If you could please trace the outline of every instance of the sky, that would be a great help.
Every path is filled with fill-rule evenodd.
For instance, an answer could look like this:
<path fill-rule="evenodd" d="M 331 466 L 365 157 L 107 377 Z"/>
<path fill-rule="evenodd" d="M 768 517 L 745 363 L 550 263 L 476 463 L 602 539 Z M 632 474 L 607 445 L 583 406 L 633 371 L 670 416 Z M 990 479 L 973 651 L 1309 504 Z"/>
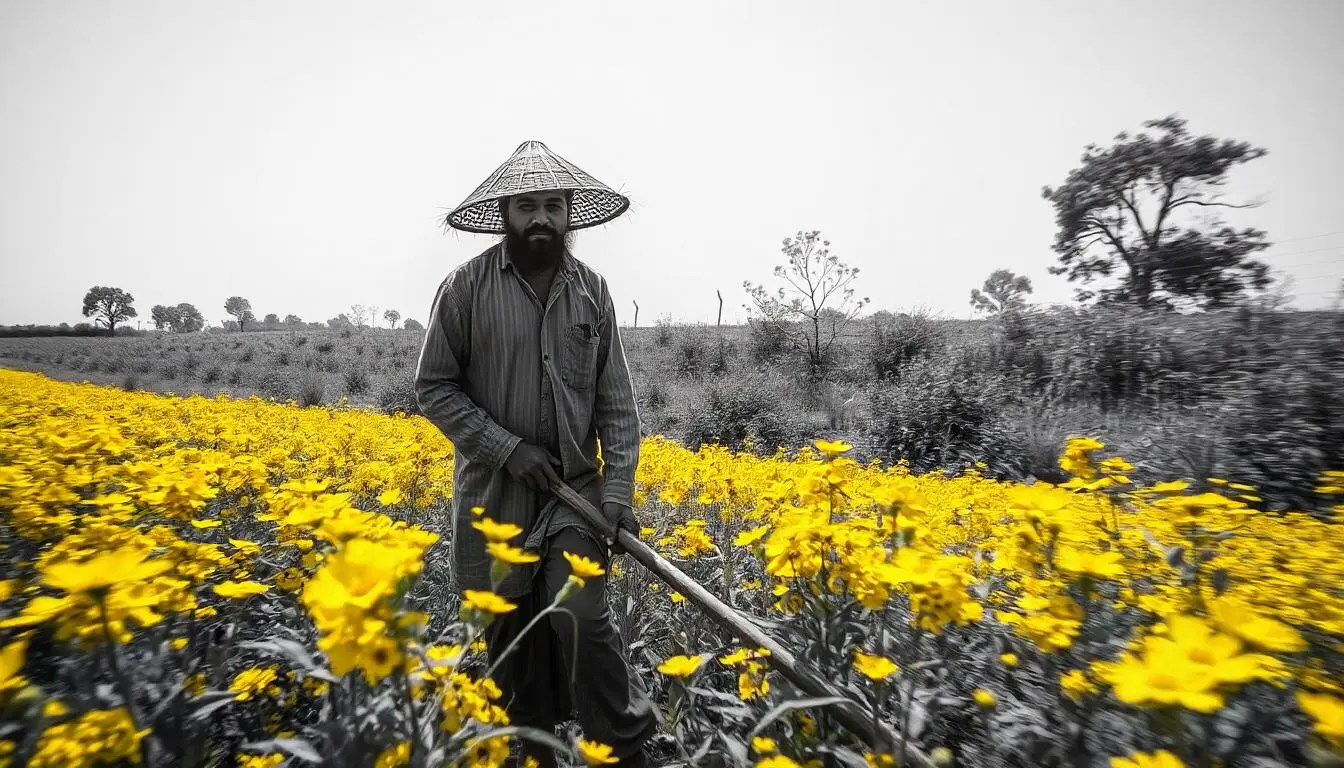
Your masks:
<path fill-rule="evenodd" d="M 1149 120 L 1177 113 L 1193 132 L 1248 141 L 1270 152 L 1231 173 L 1227 196 L 1262 203 L 1229 219 L 1266 230 L 1275 244 L 1262 258 L 1291 277 L 1298 308 L 1331 306 L 1344 272 L 1344 3 L 1339 0 L 1128 2 L 704 2 L 395 2 L 0 0 L 0 324 L 80 322 L 82 297 L 95 284 L 129 290 L 146 328 L 152 304 L 193 303 L 217 326 L 227 296 L 246 296 L 255 311 L 324 322 L 358 303 L 425 321 L 437 285 L 449 271 L 493 244 L 491 236 L 444 231 L 440 221 L 525 140 L 536 140 L 633 199 L 630 212 L 606 226 L 577 233 L 574 254 L 608 279 L 622 323 L 660 319 L 714 323 L 721 291 L 724 323 L 745 320 L 743 281 L 773 283 L 784 237 L 819 229 L 839 259 L 861 269 L 855 287 L 873 310 L 930 310 L 949 317 L 970 317 L 969 292 L 1000 267 L 1031 277 L 1036 302 L 1070 301 L 1074 286 L 1050 273 L 1055 218 L 1040 189 L 1063 182 L 1088 143 L 1104 144 Z"/>

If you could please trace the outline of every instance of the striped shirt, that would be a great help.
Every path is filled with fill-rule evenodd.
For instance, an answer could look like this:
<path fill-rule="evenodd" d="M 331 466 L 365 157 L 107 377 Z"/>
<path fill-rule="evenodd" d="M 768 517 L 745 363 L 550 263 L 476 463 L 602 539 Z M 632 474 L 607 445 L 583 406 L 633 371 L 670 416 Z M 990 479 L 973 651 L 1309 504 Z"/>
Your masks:
<path fill-rule="evenodd" d="M 547 536 L 568 525 L 583 525 L 577 513 L 512 478 L 503 465 L 520 440 L 548 449 L 562 461 L 561 478 L 592 502 L 615 502 L 631 508 L 641 432 L 632 382 L 605 278 L 566 252 L 544 303 L 510 261 L 502 242 L 452 270 L 437 289 L 417 365 L 415 388 L 421 411 L 454 445 L 451 535 L 453 573 L 458 589 L 489 590 L 491 561 L 482 534 L 471 526 L 473 507 L 481 506 L 494 521 L 518 525 L 525 533 L 522 547 L 536 551 Z M 537 567 L 513 566 L 507 579 L 494 590 L 507 598 L 527 594 Z"/>

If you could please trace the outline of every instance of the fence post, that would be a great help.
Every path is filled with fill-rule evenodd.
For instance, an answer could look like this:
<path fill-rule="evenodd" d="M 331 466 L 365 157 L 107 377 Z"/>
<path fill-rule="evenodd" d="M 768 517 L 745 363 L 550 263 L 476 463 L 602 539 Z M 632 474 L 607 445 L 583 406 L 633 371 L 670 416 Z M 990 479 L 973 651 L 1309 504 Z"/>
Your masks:
<path fill-rule="evenodd" d="M 638 328 L 638 322 L 639 306 L 637 302 L 632 300 L 632 304 L 633 304 L 635 308 L 635 312 L 633 324 L 633 328 Z"/>

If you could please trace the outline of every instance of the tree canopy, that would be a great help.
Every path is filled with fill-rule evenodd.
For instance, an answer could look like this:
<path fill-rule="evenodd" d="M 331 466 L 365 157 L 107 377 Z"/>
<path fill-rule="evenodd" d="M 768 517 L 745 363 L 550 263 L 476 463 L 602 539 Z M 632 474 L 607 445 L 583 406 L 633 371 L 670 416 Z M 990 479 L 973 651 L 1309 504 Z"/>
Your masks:
<path fill-rule="evenodd" d="M 1063 186 L 1042 188 L 1042 195 L 1055 209 L 1058 230 L 1054 246 L 1060 263 L 1049 270 L 1088 285 L 1103 277 L 1118 277 L 1116 286 L 1098 290 L 1079 289 L 1076 294 L 1081 301 L 1128 302 L 1143 307 L 1171 307 L 1179 298 L 1209 309 L 1234 303 L 1250 291 L 1264 289 L 1271 281 L 1266 264 L 1250 257 L 1267 246 L 1264 232 L 1252 228 L 1236 229 L 1221 222 L 1215 214 L 1218 208 L 1248 208 L 1254 205 L 1223 202 L 1221 192 L 1231 168 L 1264 156 L 1268 151 L 1240 141 L 1190 134 L 1183 119 L 1173 116 L 1144 122 L 1144 131 L 1134 135 L 1122 131 L 1109 148 L 1087 145 L 1079 166 L 1070 172 Z"/>
<path fill-rule="evenodd" d="M 134 299 L 132 295 L 120 288 L 103 286 L 96 286 L 89 289 L 83 300 L 82 315 L 95 318 L 95 323 L 107 327 L 109 334 L 114 334 L 117 323 L 136 317 L 137 313 L 133 305 Z"/>

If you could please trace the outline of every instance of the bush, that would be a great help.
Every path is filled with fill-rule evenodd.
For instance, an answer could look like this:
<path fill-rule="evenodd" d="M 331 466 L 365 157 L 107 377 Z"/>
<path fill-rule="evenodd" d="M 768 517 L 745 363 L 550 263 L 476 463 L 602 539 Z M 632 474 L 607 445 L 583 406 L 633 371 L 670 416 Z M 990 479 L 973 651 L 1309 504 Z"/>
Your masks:
<path fill-rule="evenodd" d="M 750 450 L 763 454 L 774 453 L 778 448 L 791 449 L 807 441 L 811 436 L 810 430 L 796 422 L 792 414 L 797 410 L 782 395 L 786 384 L 778 377 L 756 374 L 739 379 L 711 384 L 700 398 L 692 404 L 685 418 L 682 440 L 693 451 L 706 444 L 718 444 L 735 451 Z"/>
<path fill-rule="evenodd" d="M 694 378 L 698 378 L 709 372 L 714 352 L 714 345 L 704 327 L 693 326 L 681 329 L 678 335 L 672 363 L 673 368 L 679 375 Z"/>
<path fill-rule="evenodd" d="M 368 391 L 369 387 L 369 377 L 367 371 L 362 368 L 354 368 L 343 373 L 343 379 L 347 393 L 351 395 L 358 395 Z"/>
<path fill-rule="evenodd" d="M 879 378 L 897 378 L 903 366 L 910 362 L 944 350 L 947 345 L 946 333 L 938 322 L 929 314 L 923 311 L 917 311 L 913 314 L 888 315 L 871 319 L 872 342 L 869 351 L 869 365 L 873 375 Z"/>
<path fill-rule="evenodd" d="M 221 369 L 216 365 L 212 365 L 202 373 L 202 382 L 207 385 L 211 385 L 219 381 L 222 375 Z"/>
<path fill-rule="evenodd" d="M 1010 440 L 999 405 L 1005 399 L 997 387 L 983 382 L 969 382 L 957 372 L 957 366 L 942 362 L 916 361 L 901 368 L 890 383 L 879 385 L 870 395 L 872 410 L 863 429 L 866 443 L 873 456 L 892 462 L 903 460 L 917 473 L 941 470 L 958 471 L 982 461 L 989 466 L 989 475 L 1014 476 L 1020 474 L 1020 449 Z"/>
<path fill-rule="evenodd" d="M 413 378 L 405 376 L 396 376 L 384 382 L 377 393 L 377 406 L 383 413 L 390 414 L 399 411 L 409 415 L 421 415 Z"/>
<path fill-rule="evenodd" d="M 785 330 L 776 324 L 764 322 L 755 318 L 748 320 L 748 332 L 749 336 L 748 345 L 749 353 L 753 361 L 761 363 L 778 362 L 788 357 L 793 350 L 789 339 Z"/>
<path fill-rule="evenodd" d="M 299 381 L 296 402 L 300 405 L 306 407 L 317 406 L 323 404 L 325 399 L 325 380 L 323 376 L 317 373 L 307 373 Z"/>
<path fill-rule="evenodd" d="M 265 368 L 256 373 L 254 386 L 258 393 L 267 398 L 280 401 L 288 399 L 291 395 L 290 381 L 281 370 L 274 368 Z"/>

